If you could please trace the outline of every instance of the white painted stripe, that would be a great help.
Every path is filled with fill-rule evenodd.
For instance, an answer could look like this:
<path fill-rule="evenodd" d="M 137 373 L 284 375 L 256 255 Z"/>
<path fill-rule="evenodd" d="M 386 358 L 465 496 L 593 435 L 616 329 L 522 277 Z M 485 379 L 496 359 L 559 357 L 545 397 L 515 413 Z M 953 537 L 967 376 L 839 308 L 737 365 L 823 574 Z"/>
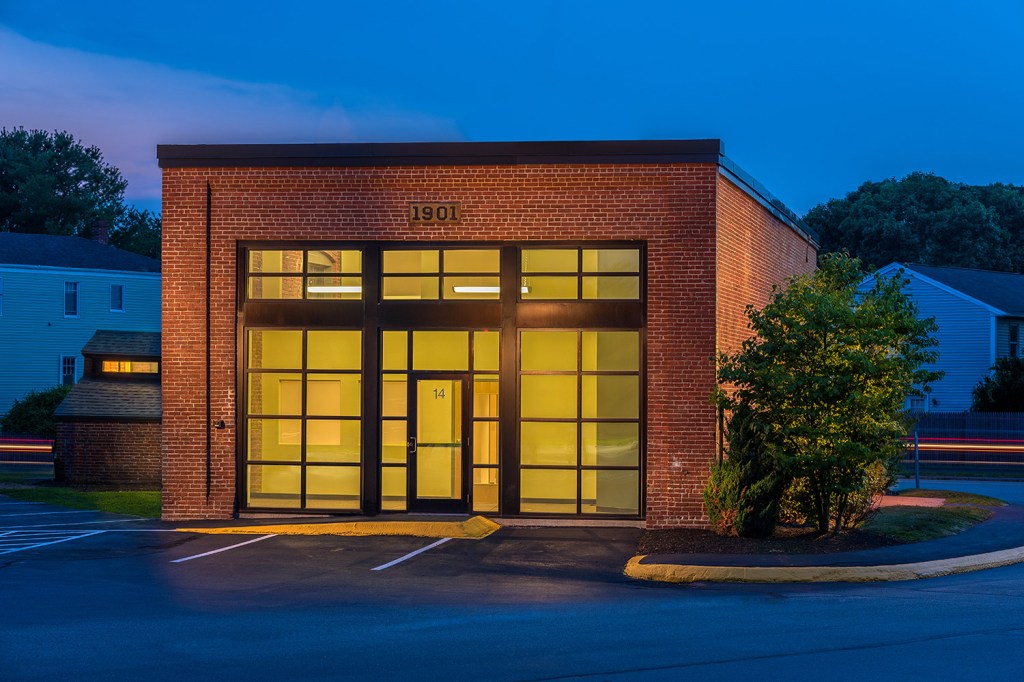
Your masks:
<path fill-rule="evenodd" d="M 173 563 L 179 563 L 215 554 L 233 549 L 254 543 L 274 537 L 276 537 L 276 534 L 269 534 L 247 541 L 233 545 L 191 556 L 170 561 Z"/>
<path fill-rule="evenodd" d="M 45 504 L 42 502 L 8 502 L 0 502 L 0 506 L 19 505 L 36 505 Z"/>
<path fill-rule="evenodd" d="M 13 549 L 0 550 L 0 554 L 10 554 L 15 552 L 28 550 L 78 539 L 85 538 L 105 532 L 101 530 L 95 530 L 93 531 L 86 531 L 70 537 L 65 537 L 45 542 L 41 542 Z"/>
<path fill-rule="evenodd" d="M 47 512 L 24 513 L 8 514 L 0 514 L 0 519 L 14 517 L 44 515 L 64 514 L 87 513 L 95 513 L 99 510 L 79 510 L 77 511 L 69 511 Z"/>
<path fill-rule="evenodd" d="M 373 571 L 378 571 L 386 569 L 422 553 L 447 542 L 453 538 L 443 538 L 431 544 L 409 553 L 399 558 L 371 569 Z"/>
<path fill-rule="evenodd" d="M 0 528 L 13 529 L 17 530 L 31 528 L 42 528 L 56 526 L 69 526 L 84 525 L 107 524 L 119 523 L 138 522 L 148 520 L 144 518 L 134 518 L 130 519 L 99 520 L 95 521 L 83 522 L 61 523 L 41 524 L 0 526 Z"/>
<path fill-rule="evenodd" d="M 0 537 L 2 537 L 10 534 L 14 532 L 15 531 L 3 531 L 5 532 L 0 532 Z"/>

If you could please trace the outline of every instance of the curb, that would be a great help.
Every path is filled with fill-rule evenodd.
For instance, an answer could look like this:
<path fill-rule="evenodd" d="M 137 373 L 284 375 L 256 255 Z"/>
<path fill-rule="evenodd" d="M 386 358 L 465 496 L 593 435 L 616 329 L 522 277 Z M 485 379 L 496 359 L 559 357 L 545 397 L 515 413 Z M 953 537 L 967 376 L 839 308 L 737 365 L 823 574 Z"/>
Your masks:
<path fill-rule="evenodd" d="M 916 580 L 977 571 L 1024 562 L 1024 546 L 1009 549 L 962 557 L 904 564 L 838 567 L 822 566 L 774 567 L 702 566 L 671 564 L 642 564 L 643 555 L 631 558 L 623 571 L 626 576 L 639 580 L 675 583 L 710 582 L 775 583 L 849 582 L 854 583 Z"/>
<path fill-rule="evenodd" d="M 364 521 L 308 524 L 285 524 L 249 526 L 195 527 L 178 527 L 175 531 L 201 534 L 288 535 L 384 536 L 403 536 L 449 538 L 480 540 L 500 529 L 500 525 L 482 516 L 475 516 L 462 522 L 424 521 Z"/>

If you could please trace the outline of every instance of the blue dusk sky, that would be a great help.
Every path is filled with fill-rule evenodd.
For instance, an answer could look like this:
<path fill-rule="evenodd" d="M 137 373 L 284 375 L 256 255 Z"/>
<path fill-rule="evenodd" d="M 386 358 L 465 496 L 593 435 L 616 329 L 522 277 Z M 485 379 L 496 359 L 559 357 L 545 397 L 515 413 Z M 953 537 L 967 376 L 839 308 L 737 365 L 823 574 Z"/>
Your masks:
<path fill-rule="evenodd" d="M 67 130 L 102 152 L 129 179 L 128 198 L 145 208 L 160 209 L 156 144 L 376 141 L 485 141 L 722 138 L 727 154 L 799 214 L 862 183 L 922 170 L 967 183 L 1024 182 L 1024 1 L 958 2 L 727 2 L 439 2 L 220 2 L 216 0 L 65 2 L 0 0 L 0 126 Z"/>

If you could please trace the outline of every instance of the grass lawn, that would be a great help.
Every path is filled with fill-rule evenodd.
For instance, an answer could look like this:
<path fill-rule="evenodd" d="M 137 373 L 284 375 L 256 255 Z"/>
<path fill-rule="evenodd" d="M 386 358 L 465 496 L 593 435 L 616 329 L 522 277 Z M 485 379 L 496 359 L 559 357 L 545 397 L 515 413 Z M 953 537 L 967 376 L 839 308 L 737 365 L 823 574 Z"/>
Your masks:
<path fill-rule="evenodd" d="M 944 506 L 935 508 L 894 506 L 879 509 L 861 526 L 863 530 L 901 542 L 920 542 L 955 535 L 989 518 L 992 514 L 992 508 L 1007 505 L 1004 501 L 985 496 L 953 491 L 915 489 L 899 492 L 902 497 L 943 497 L 946 501 Z"/>
<path fill-rule="evenodd" d="M 161 509 L 161 493 L 157 491 L 99 491 L 79 490 L 53 485 L 53 465 L 29 465 L 0 463 L 0 494 L 22 501 L 47 503 L 77 509 L 92 509 L 114 513 L 159 518 Z"/>
<path fill-rule="evenodd" d="M 157 491 L 81 491 L 63 487 L 40 487 L 32 487 L 0 490 L 0 494 L 6 495 L 17 500 L 47 503 L 77 509 L 94 509 L 106 512 L 156 518 L 160 517 L 161 505 L 161 493 Z"/>
<path fill-rule="evenodd" d="M 993 507 L 997 507 L 1006 506 L 1006 502 L 992 497 L 963 492 L 946 490 L 920 489 L 910 489 L 901 491 L 897 495 L 905 497 L 940 497 L 945 499 L 947 505 L 973 505 Z"/>

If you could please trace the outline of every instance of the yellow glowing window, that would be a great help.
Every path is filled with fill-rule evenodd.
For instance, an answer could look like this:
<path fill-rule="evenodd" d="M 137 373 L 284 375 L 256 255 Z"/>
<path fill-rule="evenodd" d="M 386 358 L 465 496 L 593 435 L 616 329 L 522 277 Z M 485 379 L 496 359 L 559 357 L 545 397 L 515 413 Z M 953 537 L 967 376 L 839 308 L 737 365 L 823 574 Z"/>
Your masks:
<path fill-rule="evenodd" d="M 104 360 L 102 363 L 102 371 L 105 373 L 125 373 L 148 374 L 155 374 L 159 372 L 159 363 L 151 361 L 133 361 L 111 360 Z"/>
<path fill-rule="evenodd" d="M 638 248 L 579 249 L 554 248 L 550 249 L 522 249 L 520 263 L 520 292 L 523 300 L 639 300 L 641 296 L 640 276 L 641 266 L 641 254 Z"/>

